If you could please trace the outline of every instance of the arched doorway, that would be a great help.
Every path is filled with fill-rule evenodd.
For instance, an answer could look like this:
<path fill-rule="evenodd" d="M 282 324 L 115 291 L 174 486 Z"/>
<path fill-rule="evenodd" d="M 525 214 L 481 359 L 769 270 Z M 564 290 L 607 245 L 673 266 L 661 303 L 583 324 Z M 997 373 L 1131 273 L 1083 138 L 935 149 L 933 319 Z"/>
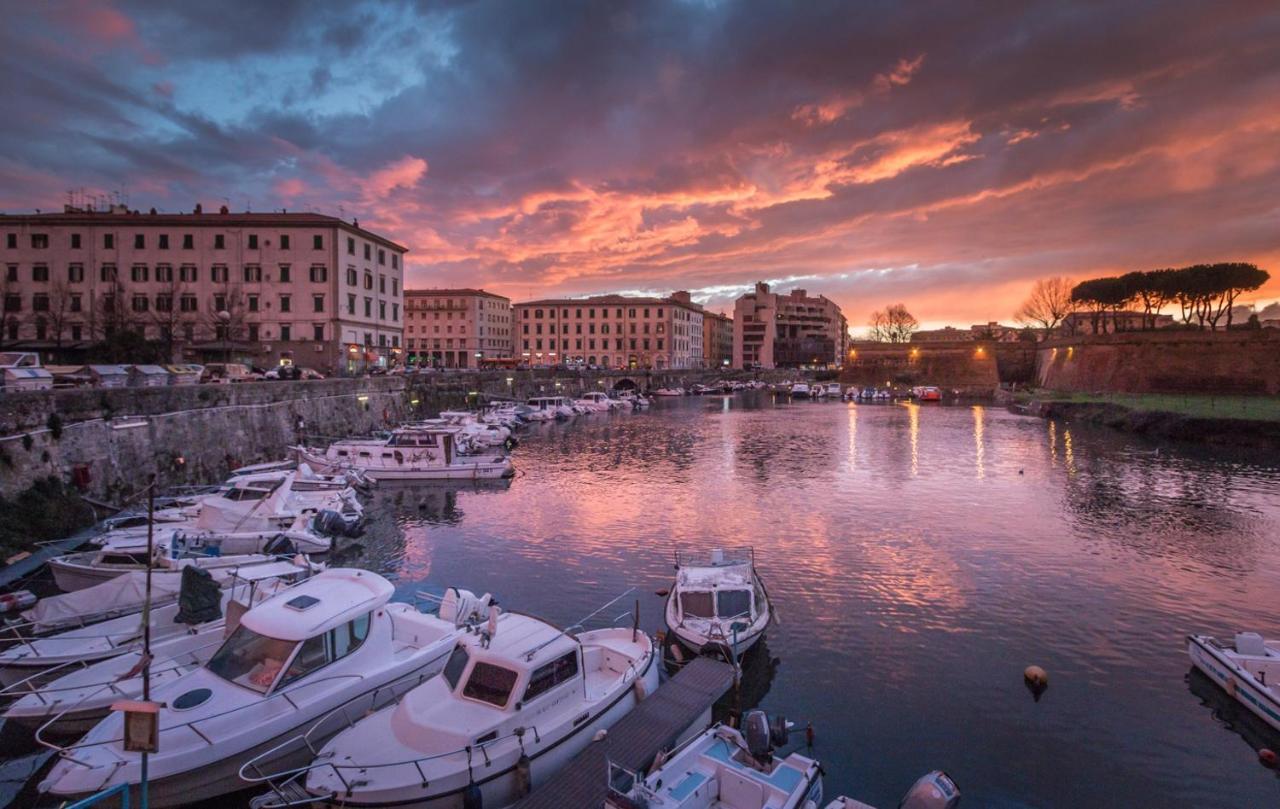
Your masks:
<path fill-rule="evenodd" d="M 613 390 L 618 391 L 635 391 L 638 387 L 637 383 L 629 378 L 623 378 L 618 380 L 617 380 L 613 386 Z"/>

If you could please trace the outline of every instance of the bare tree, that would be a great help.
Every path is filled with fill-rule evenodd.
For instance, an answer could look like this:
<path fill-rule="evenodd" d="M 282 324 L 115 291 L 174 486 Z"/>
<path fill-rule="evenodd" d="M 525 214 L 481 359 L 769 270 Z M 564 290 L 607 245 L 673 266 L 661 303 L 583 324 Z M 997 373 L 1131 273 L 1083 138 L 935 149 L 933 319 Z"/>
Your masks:
<path fill-rule="evenodd" d="M 1069 278 L 1059 276 L 1039 279 L 1035 283 L 1030 294 L 1016 313 L 1015 318 L 1019 323 L 1040 327 L 1046 337 L 1076 309 L 1077 305 L 1072 299 L 1072 290 L 1074 285 Z"/>
<path fill-rule="evenodd" d="M 71 287 L 65 279 L 57 279 L 50 285 L 48 310 L 41 314 L 45 316 L 50 336 L 53 340 L 56 348 L 60 349 L 65 335 L 71 322 L 76 319 L 76 313 L 71 312 L 71 304 L 72 294 Z"/>
<path fill-rule="evenodd" d="M 909 313 L 904 305 L 900 303 L 889 306 L 885 309 L 874 312 L 869 322 L 871 340 L 883 342 L 902 343 L 910 341 L 911 335 L 918 329 L 919 323 L 916 318 Z"/>
<path fill-rule="evenodd" d="M 170 266 L 167 278 L 160 279 L 163 285 L 156 297 L 154 308 L 151 314 L 151 320 L 157 328 L 160 345 L 164 355 L 169 361 L 173 361 L 174 348 L 180 332 L 184 326 L 193 320 L 195 313 L 190 313 L 182 310 L 182 297 L 189 287 L 181 279 L 181 275 Z"/>

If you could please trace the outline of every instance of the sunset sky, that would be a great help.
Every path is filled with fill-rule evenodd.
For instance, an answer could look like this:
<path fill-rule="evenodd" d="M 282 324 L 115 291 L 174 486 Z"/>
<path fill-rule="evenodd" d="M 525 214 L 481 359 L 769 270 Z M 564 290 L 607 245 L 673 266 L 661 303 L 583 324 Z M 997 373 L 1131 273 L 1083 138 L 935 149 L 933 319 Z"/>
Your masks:
<path fill-rule="evenodd" d="M 1271 2 L 1038 4 L 749 2 L 333 4 L 83 0 L 10 6 L 0 36 L 4 121 L 0 129 L 0 211 L 60 210 L 70 188 L 125 192 L 132 207 L 314 210 L 351 219 L 409 246 L 409 286 L 481 286 L 512 297 L 688 290 L 718 310 L 759 279 L 823 293 L 839 302 L 857 333 L 875 308 L 900 300 L 927 325 L 1009 320 L 1033 279 L 1054 273 L 1078 277 L 1212 260 L 1254 260 L 1274 278 L 1253 300 L 1280 298 L 1280 3 Z"/>

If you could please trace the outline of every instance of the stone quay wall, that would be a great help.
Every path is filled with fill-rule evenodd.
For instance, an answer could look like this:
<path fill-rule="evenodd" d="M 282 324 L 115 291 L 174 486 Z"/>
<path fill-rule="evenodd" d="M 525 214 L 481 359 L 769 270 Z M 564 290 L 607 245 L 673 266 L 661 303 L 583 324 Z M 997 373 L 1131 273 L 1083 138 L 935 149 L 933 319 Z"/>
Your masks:
<path fill-rule="evenodd" d="M 1280 395 L 1280 330 L 1266 329 L 1247 331 L 1163 331 L 1135 332 L 1046 341 L 1038 346 L 1035 381 L 1039 387 L 1054 391 L 1177 394 L 1252 395 Z"/>
<path fill-rule="evenodd" d="M 1028 384 L 1033 377 L 1035 346 L 1027 343 L 1003 343 L 991 341 L 950 341 L 913 343 L 856 343 L 839 379 L 846 384 L 883 387 L 887 385 L 906 387 L 921 385 L 935 386 L 967 396 L 991 396 L 1001 383 Z"/>
<path fill-rule="evenodd" d="M 217 482 L 236 466 L 281 458 L 296 443 L 365 434 L 409 419 L 435 416 L 440 410 L 468 407 L 493 398 L 525 399 L 541 395 L 577 396 L 588 390 L 612 390 L 615 386 L 653 388 L 752 375 L 721 371 L 602 372 L 539 369 L 504 372 L 464 372 L 335 380 L 106 389 L 76 389 L 5 393 L 0 400 L 0 496 L 14 496 L 49 475 L 78 485 L 88 497 L 119 504 L 140 491 L 154 472 L 163 489 Z"/>

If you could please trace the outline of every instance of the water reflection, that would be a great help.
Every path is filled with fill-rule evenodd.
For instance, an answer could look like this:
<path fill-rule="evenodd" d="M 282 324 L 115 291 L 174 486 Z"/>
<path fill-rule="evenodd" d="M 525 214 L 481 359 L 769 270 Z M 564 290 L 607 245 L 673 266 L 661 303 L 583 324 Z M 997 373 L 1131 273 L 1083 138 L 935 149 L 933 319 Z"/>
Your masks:
<path fill-rule="evenodd" d="M 984 419 L 985 411 L 983 407 L 975 405 L 972 409 L 973 417 L 973 436 L 975 447 L 975 460 L 976 478 L 981 479 L 986 478 L 985 459 L 986 450 L 985 445 L 985 424 Z"/>

